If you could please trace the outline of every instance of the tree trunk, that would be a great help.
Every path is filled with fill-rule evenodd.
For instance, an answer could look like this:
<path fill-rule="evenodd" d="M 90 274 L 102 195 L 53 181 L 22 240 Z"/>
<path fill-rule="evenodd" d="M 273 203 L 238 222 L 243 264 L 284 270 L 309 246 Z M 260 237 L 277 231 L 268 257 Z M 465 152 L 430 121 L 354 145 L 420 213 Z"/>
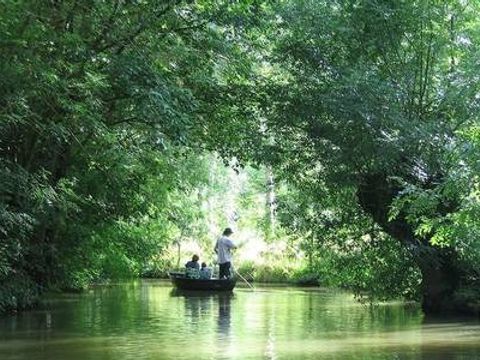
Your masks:
<path fill-rule="evenodd" d="M 458 287 L 461 273 L 456 264 L 456 255 L 454 250 L 450 248 L 439 248 L 431 245 L 428 239 L 420 239 L 416 237 L 411 226 L 401 213 L 395 220 L 389 221 L 388 214 L 391 204 L 400 189 L 392 186 L 384 174 L 375 174 L 363 178 L 357 192 L 359 204 L 385 232 L 402 243 L 411 253 L 422 274 L 422 307 L 426 314 L 434 314 L 454 310 L 453 294 Z"/>
<path fill-rule="evenodd" d="M 452 250 L 437 249 L 430 247 L 431 254 L 427 254 L 424 258 L 417 256 L 416 261 L 420 268 L 422 275 L 422 286 L 423 296 L 422 307 L 425 313 L 430 314 L 436 314 L 444 312 L 450 312 L 460 310 L 455 308 L 455 303 L 453 297 L 455 291 L 458 287 L 461 274 L 455 265 L 455 254 Z"/>
<path fill-rule="evenodd" d="M 268 233 L 268 237 L 273 238 L 275 237 L 276 223 L 276 211 L 277 205 L 275 191 L 275 182 L 272 168 L 270 166 L 267 168 L 266 195 L 266 204 L 268 211 L 268 226 L 269 224 Z"/>

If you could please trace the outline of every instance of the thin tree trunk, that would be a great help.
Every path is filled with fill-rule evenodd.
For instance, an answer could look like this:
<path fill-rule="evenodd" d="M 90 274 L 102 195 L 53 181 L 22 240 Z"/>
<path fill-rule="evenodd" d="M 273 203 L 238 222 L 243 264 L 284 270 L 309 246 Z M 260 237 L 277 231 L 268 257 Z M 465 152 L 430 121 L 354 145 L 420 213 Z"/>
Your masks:
<path fill-rule="evenodd" d="M 274 237 L 275 233 L 276 217 L 276 205 L 275 186 L 275 182 L 272 169 L 269 166 L 267 170 L 266 193 L 266 204 L 268 209 L 269 217 L 269 223 L 268 221 L 269 227 L 269 236 Z"/>
<path fill-rule="evenodd" d="M 178 270 L 180 268 L 181 252 L 181 241 L 180 239 L 176 242 L 177 248 L 177 264 L 176 266 Z"/>

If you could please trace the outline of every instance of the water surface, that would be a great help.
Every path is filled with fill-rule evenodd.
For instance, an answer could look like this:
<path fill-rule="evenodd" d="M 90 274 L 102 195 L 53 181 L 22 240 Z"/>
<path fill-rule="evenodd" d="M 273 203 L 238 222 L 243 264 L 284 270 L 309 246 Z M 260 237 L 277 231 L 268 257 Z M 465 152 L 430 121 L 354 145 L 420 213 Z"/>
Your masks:
<path fill-rule="evenodd" d="M 359 304 L 350 294 L 333 290 L 263 287 L 257 287 L 255 291 L 245 288 L 236 288 L 233 294 L 217 294 L 185 293 L 172 290 L 169 283 L 160 281 L 140 281 L 96 288 L 82 294 L 59 295 L 47 299 L 41 309 L 0 318 L 0 360 L 77 360 L 100 359 L 104 360 L 181 359 L 361 359 L 367 360 L 406 359 L 426 359 L 451 360 L 480 359 L 480 322 L 471 319 L 447 318 L 427 319 L 417 307 L 400 303 L 390 303 L 372 307 Z"/>

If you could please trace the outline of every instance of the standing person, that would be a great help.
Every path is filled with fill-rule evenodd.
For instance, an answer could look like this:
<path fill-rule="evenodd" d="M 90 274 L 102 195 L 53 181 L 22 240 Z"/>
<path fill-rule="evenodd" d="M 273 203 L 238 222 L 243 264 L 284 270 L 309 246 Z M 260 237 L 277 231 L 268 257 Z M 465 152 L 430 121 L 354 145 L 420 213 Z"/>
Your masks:
<path fill-rule="evenodd" d="M 216 244 L 214 249 L 217 254 L 218 261 L 220 269 L 219 276 L 220 279 L 225 278 L 230 278 L 231 258 L 232 260 L 231 250 L 236 248 L 235 244 L 231 241 L 229 237 L 233 232 L 231 228 L 226 228 L 223 232 L 222 236 L 217 240 Z"/>

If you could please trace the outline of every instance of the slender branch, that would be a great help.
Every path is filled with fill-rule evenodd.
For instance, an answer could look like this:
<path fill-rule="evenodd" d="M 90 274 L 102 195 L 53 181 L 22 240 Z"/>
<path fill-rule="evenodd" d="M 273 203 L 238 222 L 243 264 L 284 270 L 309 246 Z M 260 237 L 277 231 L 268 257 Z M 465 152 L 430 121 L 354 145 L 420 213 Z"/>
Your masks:
<path fill-rule="evenodd" d="M 108 123 L 109 126 L 114 126 L 127 123 L 129 124 L 142 122 L 137 120 L 141 120 L 136 116 L 131 116 L 133 117 L 129 117 L 125 118 L 115 121 Z M 145 121 L 144 123 L 146 123 Z"/>
<path fill-rule="evenodd" d="M 425 59 L 425 68 L 423 72 L 423 87 L 421 90 L 419 100 L 419 107 L 420 115 L 424 114 L 427 100 L 428 102 L 428 92 L 427 90 L 429 81 L 429 75 L 431 67 L 431 63 L 434 61 L 432 53 L 433 43 L 433 33 L 431 33 L 427 49 L 427 53 Z"/>
<path fill-rule="evenodd" d="M 450 34 L 450 64 L 449 73 L 453 73 L 455 65 L 454 49 L 455 35 L 454 23 L 455 21 L 455 17 L 452 13 L 450 21 L 450 30 L 449 28 Z"/>

